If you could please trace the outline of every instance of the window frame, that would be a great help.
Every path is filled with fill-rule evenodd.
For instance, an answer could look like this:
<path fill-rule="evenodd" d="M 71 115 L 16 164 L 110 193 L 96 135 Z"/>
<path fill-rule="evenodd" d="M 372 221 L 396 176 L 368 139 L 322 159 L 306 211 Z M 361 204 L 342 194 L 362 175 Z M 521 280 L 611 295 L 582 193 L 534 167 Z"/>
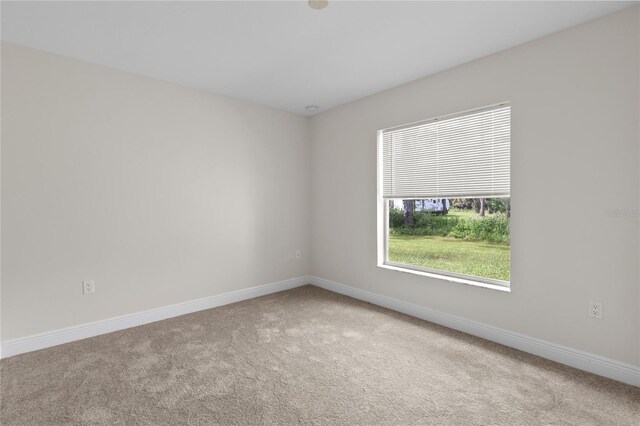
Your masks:
<path fill-rule="evenodd" d="M 383 197 L 383 132 L 396 128 L 408 127 L 414 124 L 455 116 L 462 116 L 483 109 L 487 109 L 493 106 L 489 106 L 433 118 L 403 125 L 377 130 L 377 145 L 376 149 L 377 165 L 377 266 L 384 269 L 433 278 L 507 292 L 511 292 L 511 281 L 506 281 L 440 270 L 421 267 L 421 266 L 392 262 L 388 260 L 389 248 L 389 199 Z M 509 104 L 509 101 L 493 105 Z M 472 198 L 479 198 L 475 194 Z M 510 192 L 508 197 L 512 198 Z M 511 254 L 511 244 L 509 248 Z"/>

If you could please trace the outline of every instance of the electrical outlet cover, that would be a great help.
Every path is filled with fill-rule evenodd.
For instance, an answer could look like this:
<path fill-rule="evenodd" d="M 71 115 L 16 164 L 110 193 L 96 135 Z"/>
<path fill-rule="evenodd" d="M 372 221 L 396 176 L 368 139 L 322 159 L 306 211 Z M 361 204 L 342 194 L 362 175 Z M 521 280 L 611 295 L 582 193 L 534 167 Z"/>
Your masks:
<path fill-rule="evenodd" d="M 83 281 L 83 294 L 87 294 L 94 293 L 95 291 L 95 282 L 92 280 L 86 280 L 88 281 Z"/>
<path fill-rule="evenodd" d="M 603 307 L 602 302 L 596 301 L 589 301 L 589 316 L 592 317 L 599 319 L 602 319 L 603 311 Z"/>

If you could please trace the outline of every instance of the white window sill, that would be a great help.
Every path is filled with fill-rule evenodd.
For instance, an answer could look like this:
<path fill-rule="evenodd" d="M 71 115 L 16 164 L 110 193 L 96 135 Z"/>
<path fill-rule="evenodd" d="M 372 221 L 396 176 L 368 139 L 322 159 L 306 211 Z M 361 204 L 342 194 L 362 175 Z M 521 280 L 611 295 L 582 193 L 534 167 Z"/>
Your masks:
<path fill-rule="evenodd" d="M 395 264 L 386 263 L 384 264 L 378 264 L 378 267 L 385 269 L 407 273 L 422 276 L 470 285 L 478 287 L 491 289 L 509 293 L 511 290 L 507 283 L 500 281 L 486 280 L 488 281 L 478 281 L 471 279 L 462 278 L 435 272 L 425 270 L 415 269 L 417 267 L 409 267 L 409 265 Z"/>

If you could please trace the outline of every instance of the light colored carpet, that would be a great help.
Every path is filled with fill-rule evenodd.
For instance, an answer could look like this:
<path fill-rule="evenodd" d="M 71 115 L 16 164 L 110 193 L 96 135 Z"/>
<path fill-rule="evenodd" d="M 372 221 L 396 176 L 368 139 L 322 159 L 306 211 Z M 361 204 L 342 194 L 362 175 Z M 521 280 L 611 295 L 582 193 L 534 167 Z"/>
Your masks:
<path fill-rule="evenodd" d="M 426 322 L 310 286 L 305 287 L 1 360 L 1 425 L 78 424 L 151 424 L 155 425 L 254 424 L 432 424 L 445 425 L 494 424 L 523 425 L 541 424 L 610 425 L 640 425 L 640 390 Z"/>

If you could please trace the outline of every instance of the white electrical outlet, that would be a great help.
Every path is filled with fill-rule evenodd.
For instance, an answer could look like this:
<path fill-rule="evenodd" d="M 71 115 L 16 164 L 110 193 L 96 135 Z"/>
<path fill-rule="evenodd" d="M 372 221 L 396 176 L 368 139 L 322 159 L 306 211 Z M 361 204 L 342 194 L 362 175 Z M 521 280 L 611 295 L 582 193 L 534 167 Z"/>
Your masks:
<path fill-rule="evenodd" d="M 301 252 L 299 249 L 295 251 L 295 259 L 300 259 L 301 257 Z"/>
<path fill-rule="evenodd" d="M 86 280 L 88 281 L 83 281 L 82 286 L 83 284 L 83 294 L 95 293 L 95 282 L 92 280 Z"/>
<path fill-rule="evenodd" d="M 602 319 L 603 313 L 603 306 L 602 302 L 594 301 L 589 301 L 589 316 L 592 317 L 599 319 Z"/>

